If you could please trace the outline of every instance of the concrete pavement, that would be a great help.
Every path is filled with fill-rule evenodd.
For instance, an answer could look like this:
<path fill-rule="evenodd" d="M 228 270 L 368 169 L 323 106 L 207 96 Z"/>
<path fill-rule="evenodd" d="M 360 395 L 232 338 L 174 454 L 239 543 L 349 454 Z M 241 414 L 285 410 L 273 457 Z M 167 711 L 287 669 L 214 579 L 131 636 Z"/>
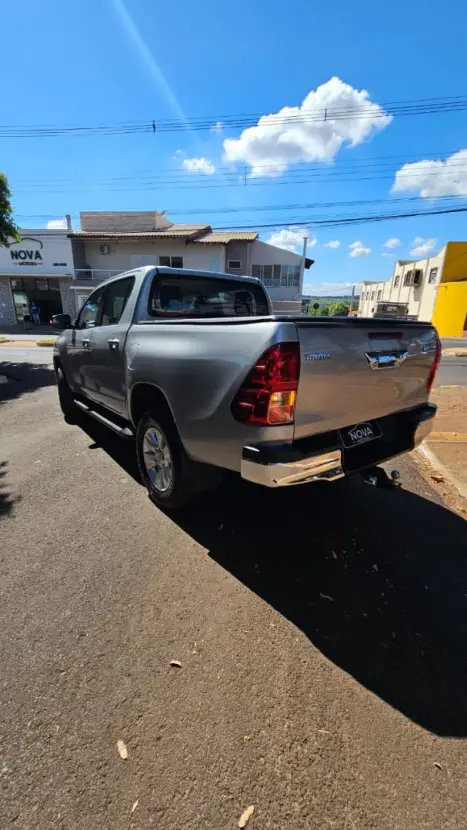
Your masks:
<path fill-rule="evenodd" d="M 25 367 L 24 383 L 0 409 L 0 501 L 2 517 L 0 556 L 0 732 L 2 736 L 0 826 L 33 829 L 145 828 L 222 830 L 235 827 L 246 806 L 256 806 L 249 827 L 288 830 L 408 830 L 453 830 L 463 825 L 467 804 L 467 709 L 464 698 L 467 673 L 465 521 L 446 508 L 411 460 L 400 462 L 406 489 L 398 493 L 369 489 L 358 480 L 272 493 L 233 482 L 176 517 L 168 517 L 152 506 L 138 480 L 132 447 L 84 417 L 78 426 L 65 425 L 58 410 L 55 387 L 38 384 L 35 367 Z M 116 741 L 125 741 L 129 759 L 119 758 Z M 180 670 L 169 665 L 172 658 L 182 662 Z M 44 384 L 54 378 L 45 366 Z"/>

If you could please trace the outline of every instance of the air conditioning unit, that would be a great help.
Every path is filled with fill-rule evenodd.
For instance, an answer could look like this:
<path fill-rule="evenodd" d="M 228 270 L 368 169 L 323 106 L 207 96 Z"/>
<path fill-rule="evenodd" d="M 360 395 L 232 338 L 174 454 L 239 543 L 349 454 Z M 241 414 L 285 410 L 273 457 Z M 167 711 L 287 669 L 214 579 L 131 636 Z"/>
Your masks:
<path fill-rule="evenodd" d="M 102 255 L 106 255 L 110 254 L 110 246 L 107 244 L 101 244 L 99 250 Z"/>

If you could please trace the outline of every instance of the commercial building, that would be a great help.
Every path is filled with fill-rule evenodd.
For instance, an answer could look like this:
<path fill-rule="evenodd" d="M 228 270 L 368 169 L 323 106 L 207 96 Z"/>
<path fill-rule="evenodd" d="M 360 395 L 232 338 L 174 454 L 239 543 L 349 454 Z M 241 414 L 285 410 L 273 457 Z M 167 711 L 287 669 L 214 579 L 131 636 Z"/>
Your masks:
<path fill-rule="evenodd" d="M 74 294 L 70 289 L 74 276 L 72 245 L 67 230 L 40 230 L 22 230 L 19 243 L 12 241 L 7 247 L 0 247 L 0 327 L 12 326 L 23 320 L 23 305 L 34 303 L 38 306 L 41 322 L 47 323 L 50 319 L 51 314 L 63 312 L 68 313 L 75 313 Z"/>
<path fill-rule="evenodd" d="M 91 290 L 106 278 L 126 270 L 144 265 L 158 265 L 257 276 L 266 285 L 276 311 L 300 312 L 303 276 L 302 256 L 260 241 L 256 231 L 214 231 L 208 224 L 178 224 L 170 221 L 165 212 L 148 211 L 144 212 L 80 212 L 80 230 L 68 234 L 73 246 L 74 278 L 71 288 L 76 297 L 76 309 L 80 306 Z M 309 268 L 314 260 L 306 259 L 303 267 Z"/>
<path fill-rule="evenodd" d="M 467 242 L 448 242 L 437 254 L 422 260 L 399 260 L 395 262 L 392 277 L 387 281 L 364 281 L 362 285 L 358 312 L 360 316 L 373 316 L 383 312 L 394 313 L 435 324 L 441 336 L 450 337 L 467 337 Z"/>

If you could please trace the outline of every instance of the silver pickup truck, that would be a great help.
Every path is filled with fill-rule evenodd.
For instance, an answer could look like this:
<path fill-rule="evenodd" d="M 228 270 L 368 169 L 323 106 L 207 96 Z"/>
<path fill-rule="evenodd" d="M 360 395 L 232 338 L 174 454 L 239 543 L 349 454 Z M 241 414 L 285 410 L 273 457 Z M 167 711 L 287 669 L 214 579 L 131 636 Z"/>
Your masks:
<path fill-rule="evenodd" d="M 183 506 L 198 492 L 214 485 L 226 470 L 234 471 L 250 482 L 273 487 L 328 480 L 373 468 L 378 463 L 414 448 L 429 432 L 437 408 L 427 400 L 440 357 L 440 342 L 430 324 L 373 318 L 317 318 L 274 315 L 264 286 L 255 278 L 148 266 L 111 278 L 92 292 L 73 323 L 68 315 L 55 315 L 53 325 L 64 330 L 56 340 L 53 357 L 62 411 L 69 420 L 78 407 L 125 438 L 134 439 L 141 476 L 154 502 L 169 509 Z"/>

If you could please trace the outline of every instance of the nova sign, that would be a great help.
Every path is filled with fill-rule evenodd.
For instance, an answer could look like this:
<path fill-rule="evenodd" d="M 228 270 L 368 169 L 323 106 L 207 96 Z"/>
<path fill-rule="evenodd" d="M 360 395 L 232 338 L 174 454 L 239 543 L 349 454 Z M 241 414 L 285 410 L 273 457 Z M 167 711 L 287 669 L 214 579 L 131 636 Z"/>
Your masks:
<path fill-rule="evenodd" d="M 19 265 L 42 265 L 43 261 L 41 251 L 43 244 L 41 240 L 30 237 L 23 237 L 19 244 L 24 245 L 24 243 L 34 243 L 33 245 L 29 244 L 27 247 L 15 248 L 10 247 L 10 253 L 11 259 Z"/>

